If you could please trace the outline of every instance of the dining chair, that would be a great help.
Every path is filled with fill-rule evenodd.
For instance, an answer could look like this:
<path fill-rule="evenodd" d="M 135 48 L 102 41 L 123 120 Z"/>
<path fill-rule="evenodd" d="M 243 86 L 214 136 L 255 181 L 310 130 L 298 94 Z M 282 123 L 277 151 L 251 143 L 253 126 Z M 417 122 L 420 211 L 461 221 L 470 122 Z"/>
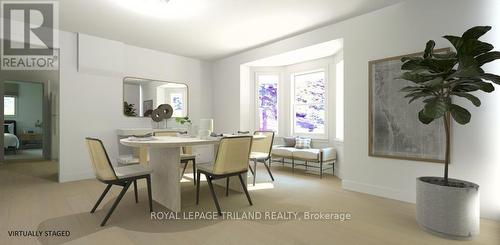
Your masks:
<path fill-rule="evenodd" d="M 200 178 L 201 174 L 205 175 L 216 207 L 219 215 L 222 215 L 221 209 L 215 192 L 213 186 L 213 180 L 226 178 L 226 197 L 228 194 L 229 182 L 229 178 L 233 176 L 238 176 L 239 179 L 248 201 L 250 205 L 253 205 L 245 183 L 243 179 L 242 175 L 248 171 L 248 160 L 252 143 L 252 136 L 233 136 L 229 137 L 225 137 L 220 140 L 215 160 L 213 163 L 199 165 L 197 171 L 196 203 L 197 205 L 199 204 Z"/>
<path fill-rule="evenodd" d="M 90 212 L 90 213 L 94 213 L 97 208 L 112 186 L 115 185 L 123 187 L 100 226 L 104 226 L 121 200 L 132 183 L 133 183 L 134 187 L 135 201 L 138 202 L 137 181 L 139 179 L 146 179 L 147 185 L 150 212 L 153 212 L 151 188 L 151 174 L 152 170 L 142 165 L 132 165 L 121 167 L 113 167 L 105 148 L 101 140 L 87 137 L 85 141 L 86 141 L 87 146 L 91 160 L 91 164 L 95 175 L 98 180 L 108 185 L 107 186 Z"/>
<path fill-rule="evenodd" d="M 266 137 L 263 139 L 253 141 L 250 155 L 250 159 L 254 164 L 253 170 L 249 164 L 250 171 L 253 175 L 253 185 L 255 186 L 257 167 L 257 163 L 259 162 L 263 163 L 267 170 L 273 182 L 274 178 L 270 170 L 271 156 L 272 147 L 274 139 L 274 131 L 255 131 L 253 135 L 262 135 Z M 269 161 L 269 165 L 265 162 Z"/>
<path fill-rule="evenodd" d="M 189 162 L 192 162 L 193 180 L 193 184 L 196 185 L 196 156 L 193 152 L 193 148 L 189 146 L 183 146 L 185 147 L 181 147 L 180 160 L 181 164 L 184 164 L 181 176 L 181 178 L 184 176 L 187 166 Z M 154 133 L 155 136 L 169 136 L 176 137 L 178 133 L 174 132 L 163 132 L 159 131 Z"/>

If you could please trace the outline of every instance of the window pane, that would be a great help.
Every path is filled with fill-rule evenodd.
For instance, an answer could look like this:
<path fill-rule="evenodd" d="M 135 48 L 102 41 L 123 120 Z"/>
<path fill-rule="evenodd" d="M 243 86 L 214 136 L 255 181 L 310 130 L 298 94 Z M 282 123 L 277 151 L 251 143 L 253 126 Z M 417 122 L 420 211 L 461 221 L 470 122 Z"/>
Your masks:
<path fill-rule="evenodd" d="M 294 129 L 295 133 L 304 133 L 325 134 L 325 104 L 321 105 L 295 105 L 295 127 Z"/>
<path fill-rule="evenodd" d="M 171 96 L 171 103 L 170 103 L 173 109 L 173 112 L 172 117 L 182 117 L 184 113 L 182 112 L 184 112 L 183 107 L 184 109 L 183 100 L 183 95 L 179 93 L 172 93 Z"/>
<path fill-rule="evenodd" d="M 279 75 L 258 75 L 257 79 L 258 85 L 258 108 L 259 130 L 267 130 L 278 131 L 278 87 Z"/>
<path fill-rule="evenodd" d="M 325 72 L 315 72 L 313 73 L 309 73 L 295 76 L 295 104 L 324 104 L 326 100 L 325 95 Z"/>
<path fill-rule="evenodd" d="M 4 97 L 4 115 L 15 115 L 15 97 Z"/>

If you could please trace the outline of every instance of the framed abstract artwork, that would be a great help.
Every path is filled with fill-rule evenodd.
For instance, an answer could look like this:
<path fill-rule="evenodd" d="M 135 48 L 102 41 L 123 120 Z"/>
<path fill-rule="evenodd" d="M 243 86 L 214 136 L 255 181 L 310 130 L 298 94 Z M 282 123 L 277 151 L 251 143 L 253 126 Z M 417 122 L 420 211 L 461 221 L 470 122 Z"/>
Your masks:
<path fill-rule="evenodd" d="M 401 75 L 401 58 L 405 56 L 417 56 L 422 55 L 422 52 L 400 56 L 371 61 L 369 63 L 369 156 L 431 162 L 444 163 L 445 149 L 445 138 L 443 120 L 437 120 L 427 125 L 421 123 L 418 119 L 418 111 L 423 108 L 422 101 L 415 101 L 410 104 L 400 89 L 411 84 L 411 82 L 397 78 Z M 441 52 L 449 50 L 449 48 L 437 50 L 435 52 Z"/>

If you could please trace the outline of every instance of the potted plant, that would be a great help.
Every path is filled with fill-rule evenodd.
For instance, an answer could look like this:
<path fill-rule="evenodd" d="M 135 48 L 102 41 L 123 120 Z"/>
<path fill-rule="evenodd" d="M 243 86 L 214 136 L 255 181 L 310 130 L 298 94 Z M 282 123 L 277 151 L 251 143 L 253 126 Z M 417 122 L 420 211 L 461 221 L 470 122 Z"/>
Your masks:
<path fill-rule="evenodd" d="M 409 103 L 422 99 L 423 109 L 418 112 L 418 120 L 426 125 L 438 119 L 444 124 L 445 136 L 444 177 L 417 177 L 416 218 L 420 226 L 433 232 L 455 239 L 467 239 L 479 233 L 479 186 L 471 182 L 448 178 L 448 169 L 450 161 L 450 124 L 452 120 L 463 125 L 469 123 L 472 114 L 465 108 L 456 104 L 453 98 L 460 97 L 469 101 L 475 106 L 479 107 L 482 101 L 476 96 L 479 91 L 490 93 L 495 90 L 492 82 L 500 85 L 500 76 L 494 74 L 486 73 L 481 67 L 485 64 L 500 58 L 500 52 L 492 51 L 494 47 L 490 44 L 477 40 L 490 30 L 491 26 L 478 26 L 465 31 L 461 37 L 448 35 L 444 36 L 453 46 L 456 51 L 434 52 L 435 42 L 431 40 L 427 42 L 423 56 L 417 57 L 404 57 L 402 68 L 404 72 L 400 78 L 413 82 L 411 86 L 404 87 L 401 91 L 406 93 L 405 97 L 410 99 Z"/>
<path fill-rule="evenodd" d="M 137 116 L 136 109 L 134 108 L 134 104 L 128 104 L 125 100 L 123 103 L 124 113 L 124 115 L 131 117 L 133 117 Z"/>

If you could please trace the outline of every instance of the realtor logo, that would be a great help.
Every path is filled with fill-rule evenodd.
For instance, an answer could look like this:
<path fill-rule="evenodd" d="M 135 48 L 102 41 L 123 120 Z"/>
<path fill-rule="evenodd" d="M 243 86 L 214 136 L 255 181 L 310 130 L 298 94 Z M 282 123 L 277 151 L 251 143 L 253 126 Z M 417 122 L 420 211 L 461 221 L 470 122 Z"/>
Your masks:
<path fill-rule="evenodd" d="M 54 1 L 2 1 L 0 6 L 1 22 L 1 61 L 0 70 L 58 70 L 58 3 Z"/>

